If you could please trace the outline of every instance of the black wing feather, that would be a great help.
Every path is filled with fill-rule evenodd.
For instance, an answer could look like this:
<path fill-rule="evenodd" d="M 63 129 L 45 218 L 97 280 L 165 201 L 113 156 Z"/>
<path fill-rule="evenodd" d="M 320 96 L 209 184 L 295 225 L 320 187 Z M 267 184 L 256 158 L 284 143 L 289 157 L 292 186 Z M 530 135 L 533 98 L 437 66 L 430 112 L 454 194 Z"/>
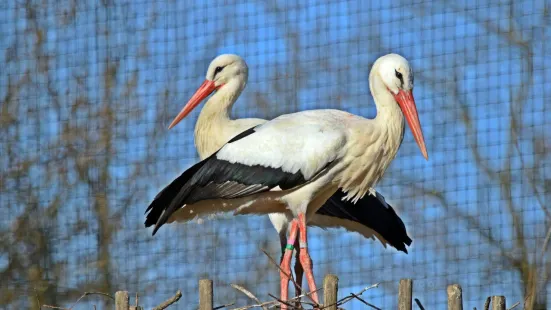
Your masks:
<path fill-rule="evenodd" d="M 367 193 L 363 198 L 354 203 L 350 201 L 344 201 L 341 199 L 347 195 L 340 189 L 316 212 L 317 214 L 340 218 L 356 222 L 361 224 L 373 230 L 383 237 L 389 244 L 398 250 L 408 253 L 406 246 L 411 246 L 412 240 L 408 235 L 404 223 L 391 206 L 385 202 L 383 197 L 379 198 Z"/>
<path fill-rule="evenodd" d="M 146 215 L 145 227 L 149 227 L 155 224 L 163 212 L 171 203 L 174 197 L 175 193 L 179 192 L 180 190 L 191 177 L 203 166 L 204 162 L 199 162 L 187 170 L 165 187 L 162 191 L 158 193 L 154 199 L 145 211 Z"/>
<path fill-rule="evenodd" d="M 150 211 L 146 218 L 145 227 L 155 225 L 153 236 L 172 214 L 185 204 L 192 204 L 201 200 L 214 199 L 223 199 L 236 198 L 266 191 L 278 186 L 282 189 L 291 188 L 307 182 L 300 171 L 293 173 L 286 172 L 281 169 L 266 167 L 258 165 L 250 166 L 218 159 L 215 152 L 213 155 L 191 167 L 161 191 L 149 206 L 146 212 Z M 253 127 L 231 139 L 228 144 L 241 139 L 255 132 Z"/>

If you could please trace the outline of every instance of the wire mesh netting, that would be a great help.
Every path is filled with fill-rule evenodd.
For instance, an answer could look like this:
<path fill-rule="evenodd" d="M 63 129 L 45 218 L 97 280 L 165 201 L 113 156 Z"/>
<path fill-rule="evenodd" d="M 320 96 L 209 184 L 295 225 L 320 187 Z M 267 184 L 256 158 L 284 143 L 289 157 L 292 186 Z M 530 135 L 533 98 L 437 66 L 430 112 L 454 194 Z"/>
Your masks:
<path fill-rule="evenodd" d="M 324 274 L 335 273 L 340 277 L 340 291 L 347 294 L 379 281 L 382 286 L 366 292 L 365 299 L 384 309 L 396 308 L 397 284 L 400 277 L 415 279 L 414 295 L 429 309 L 445 308 L 447 284 L 461 283 L 466 307 L 481 307 L 487 295 L 505 295 L 510 302 L 527 300 L 536 310 L 550 307 L 549 279 L 551 264 L 548 248 L 551 211 L 546 204 L 551 199 L 551 64 L 551 29 L 550 2 L 543 0 L 509 1 L 308 1 L 131 1 L 19 0 L 0 3 L 0 101 L 0 206 L 0 270 L 1 276 L 0 305 L 10 309 L 38 308 L 38 304 L 65 305 L 74 301 L 85 291 L 113 292 L 122 289 L 140 293 L 141 304 L 149 308 L 181 289 L 184 295 L 179 308 L 196 308 L 198 278 L 213 278 L 216 304 L 248 304 L 247 297 L 228 286 L 236 282 L 265 300 L 268 293 L 278 294 L 279 273 L 259 249 L 266 249 L 275 259 L 279 258 L 279 240 L 267 217 L 221 215 L 213 219 L 163 227 L 155 237 L 143 225 L 145 208 L 160 189 L 198 159 L 192 136 L 198 110 L 170 132 L 165 128 L 203 80 L 209 62 L 220 53 L 240 54 L 249 65 L 249 83 L 234 108 L 234 117 L 271 117 L 304 109 L 335 108 L 368 117 L 376 115 L 367 75 L 376 58 L 392 51 L 408 58 L 415 74 L 415 95 L 431 159 L 424 161 L 408 130 L 398 155 L 377 188 L 403 219 L 413 243 L 406 254 L 343 230 L 311 228 L 310 250 L 319 284 Z M 83 310 L 110 302 L 94 295 L 78 304 Z M 347 303 L 346 309 L 363 309 L 363 303 Z"/>

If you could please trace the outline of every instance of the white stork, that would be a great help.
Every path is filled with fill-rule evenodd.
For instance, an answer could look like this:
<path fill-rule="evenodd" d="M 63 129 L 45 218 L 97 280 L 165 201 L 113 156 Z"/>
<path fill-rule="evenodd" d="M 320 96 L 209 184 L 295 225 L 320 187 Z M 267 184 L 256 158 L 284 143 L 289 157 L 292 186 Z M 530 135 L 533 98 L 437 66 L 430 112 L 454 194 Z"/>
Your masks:
<path fill-rule="evenodd" d="M 406 59 L 396 54 L 389 54 L 378 59 L 374 64 L 369 77 L 370 88 L 375 100 L 378 115 L 373 119 L 368 119 L 338 110 L 312 110 L 279 116 L 273 120 L 245 131 L 234 137 L 218 151 L 188 169 L 162 190 L 155 198 L 146 211 L 146 227 L 154 225 L 153 235 L 163 224 L 178 221 L 186 221 L 198 215 L 232 211 L 237 214 L 257 214 L 286 213 L 293 217 L 287 245 L 293 246 L 299 229 L 300 257 L 314 301 L 318 302 L 310 255 L 307 246 L 307 222 L 339 188 L 346 194 L 342 199 L 356 202 L 366 195 L 379 180 L 396 154 L 403 138 L 405 125 L 404 116 L 424 157 L 428 157 L 412 91 L 413 87 L 413 74 Z M 235 87 L 236 81 L 214 78 L 214 88 Z M 291 251 L 285 253 L 281 266 L 286 274 L 290 274 Z M 288 277 L 281 276 L 281 300 L 287 300 Z"/>
<path fill-rule="evenodd" d="M 231 120 L 230 115 L 233 105 L 246 85 L 248 77 L 248 67 L 245 61 L 237 55 L 224 54 L 215 58 L 209 65 L 205 80 L 169 127 L 170 129 L 184 118 L 208 96 L 216 90 L 215 81 L 220 80 L 227 85 L 219 88 L 215 94 L 206 103 L 200 114 L 195 127 L 195 144 L 201 160 L 205 159 L 215 152 L 236 135 L 248 129 L 267 122 L 263 119 L 250 118 Z M 342 227 L 350 231 L 359 233 L 368 238 L 376 238 L 385 246 L 389 244 L 398 250 L 407 253 L 406 245 L 410 245 L 412 240 L 408 236 L 403 222 L 390 205 L 386 203 L 383 196 L 379 193 L 364 196 L 355 204 L 349 201 L 342 201 L 344 194 L 340 189 L 308 220 L 308 225 L 325 228 Z M 288 230 L 292 218 L 282 213 L 271 213 L 269 217 L 280 238 L 282 249 L 281 261 L 285 252 Z M 297 252 L 297 258 L 295 266 L 296 282 L 301 287 L 303 270 L 299 260 L 300 248 L 296 239 L 294 246 Z M 296 287 L 296 296 L 300 295 L 300 288 Z"/>

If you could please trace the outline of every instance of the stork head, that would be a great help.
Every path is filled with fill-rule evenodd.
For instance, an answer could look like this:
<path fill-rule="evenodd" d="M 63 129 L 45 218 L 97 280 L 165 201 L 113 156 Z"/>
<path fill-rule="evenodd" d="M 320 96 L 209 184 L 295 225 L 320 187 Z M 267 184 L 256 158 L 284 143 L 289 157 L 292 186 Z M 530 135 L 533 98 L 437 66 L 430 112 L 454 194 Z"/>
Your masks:
<path fill-rule="evenodd" d="M 206 76 L 205 81 L 212 81 L 217 89 L 233 80 L 238 81 L 242 81 L 246 82 L 248 77 L 248 67 L 244 60 L 240 56 L 232 54 L 222 54 L 215 58 L 210 64 L 208 68 Z"/>
<path fill-rule="evenodd" d="M 413 91 L 413 72 L 407 60 L 403 57 L 397 54 L 389 54 L 379 58 L 374 65 L 378 67 L 378 74 L 388 90 L 394 95 L 396 95 L 401 91 Z"/>
<path fill-rule="evenodd" d="M 379 88 L 377 91 L 386 91 L 390 93 L 394 99 L 394 104 L 398 104 L 407 121 L 415 139 L 425 159 L 428 159 L 428 156 L 413 94 L 413 82 L 414 84 L 413 72 L 407 60 L 403 57 L 397 54 L 389 54 L 379 58 L 374 64 L 372 70 L 372 74 L 378 75 L 382 83 L 386 89 Z M 371 76 L 370 81 L 374 80 Z"/>
<path fill-rule="evenodd" d="M 244 60 L 240 56 L 232 54 L 222 54 L 215 58 L 210 64 L 207 71 L 205 80 L 195 93 L 169 126 L 169 130 L 184 118 L 207 97 L 215 91 L 225 86 L 231 84 L 241 91 L 245 85 L 248 77 L 248 67 Z"/>

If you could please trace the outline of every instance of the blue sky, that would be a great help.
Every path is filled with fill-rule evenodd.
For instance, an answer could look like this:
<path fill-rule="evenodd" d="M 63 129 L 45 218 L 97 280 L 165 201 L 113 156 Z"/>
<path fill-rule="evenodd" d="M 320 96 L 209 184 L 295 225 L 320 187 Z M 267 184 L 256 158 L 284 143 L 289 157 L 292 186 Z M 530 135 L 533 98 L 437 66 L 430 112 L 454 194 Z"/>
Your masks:
<path fill-rule="evenodd" d="M 165 128 L 202 81 L 209 62 L 220 53 L 235 53 L 244 57 L 250 69 L 248 86 L 235 106 L 234 117 L 270 117 L 299 110 L 331 107 L 370 117 L 376 113 L 366 80 L 372 63 L 378 57 L 391 51 L 407 57 L 415 72 L 415 96 L 429 152 L 429 162 L 424 161 L 408 130 L 399 154 L 378 188 L 402 217 L 414 242 L 408 256 L 341 230 L 333 231 L 311 230 L 311 249 L 319 285 L 325 272 L 338 273 L 342 293 L 355 292 L 368 285 L 382 281 L 383 287 L 365 293 L 369 302 L 387 309 L 395 306 L 397 282 L 402 276 L 415 279 L 414 295 L 428 308 L 443 307 L 446 285 L 457 282 L 463 285 L 466 307 L 481 307 L 487 295 L 502 294 L 513 302 L 522 300 L 518 276 L 495 261 L 496 251 L 469 225 L 432 198 L 419 195 L 410 185 L 442 192 L 453 210 L 476 217 L 488 233 L 495 235 L 502 245 L 511 246 L 511 220 L 505 209 L 500 188 L 477 167 L 469 146 L 473 139 L 480 145 L 481 155 L 494 170 L 503 170 L 510 142 L 510 107 L 528 70 L 523 49 L 509 44 L 507 37 L 489 30 L 484 21 L 490 20 L 503 29 L 513 26 L 522 41 L 530 41 L 534 72 L 523 106 L 513 105 L 523 126 L 519 145 L 522 157 L 515 153 L 510 165 L 516 182 L 511 192 L 534 250 L 546 234 L 542 213 L 522 176 L 521 158 L 527 166 L 535 160 L 533 138 L 540 136 L 548 141 L 551 124 L 549 109 L 551 69 L 544 57 L 551 52 L 549 18 L 544 12 L 545 0 L 515 1 L 515 20 L 508 19 L 509 6 L 501 2 L 468 0 L 455 3 L 434 4 L 430 1 L 389 1 L 380 3 L 355 1 L 313 2 L 300 5 L 293 1 L 274 1 L 267 4 L 255 1 L 200 2 L 159 0 L 152 2 L 118 2 L 107 10 L 91 0 L 78 5 L 75 21 L 63 26 L 56 20 L 66 3 L 40 11 L 41 24 L 47 29 L 45 51 L 52 53 L 51 67 L 64 101 L 86 92 L 91 102 L 75 120 L 94 130 L 86 115 L 100 107 L 104 87 L 101 74 L 105 57 L 122 59 L 117 78 L 121 82 L 129 81 L 138 70 L 137 97 L 125 98 L 121 86 L 113 97 L 121 135 L 116 137 L 117 155 L 111 169 L 115 176 L 108 190 L 116 206 L 120 201 L 118 182 L 130 178 L 133 165 L 148 160 L 148 174 L 136 180 L 136 187 L 141 189 L 140 200 L 126 212 L 113 247 L 116 259 L 113 264 L 128 290 L 143 292 L 148 305 L 171 295 L 178 288 L 183 289 L 185 300 L 195 301 L 197 278 L 205 276 L 215 279 L 217 305 L 242 297 L 226 287 L 233 281 L 247 281 L 255 285 L 251 290 L 264 300 L 268 292 L 277 292 L 277 269 L 265 269 L 266 259 L 258 248 L 263 245 L 277 258 L 279 242 L 266 217 L 225 217 L 204 223 L 165 227 L 154 239 L 142 225 L 144 209 L 160 188 L 197 160 L 192 133 L 198 110 L 169 133 Z M 48 133 L 42 141 L 26 143 L 39 146 L 58 135 L 62 123 L 75 116 L 64 107 L 58 111 L 44 104 L 48 99 L 43 86 L 23 93 L 22 102 L 42 108 L 48 121 L 39 126 Z M 58 254 L 76 268 L 86 265 L 95 246 L 94 225 L 87 232 L 58 246 L 71 248 Z M 0 11 L 6 24 L 0 46 L 8 46 L 28 25 L 11 5 Z M 79 208 L 82 217 L 92 216 L 77 200 L 86 196 L 86 188 L 75 188 L 68 198 L 68 208 Z M 474 122 L 472 133 L 461 121 L 462 109 L 450 88 L 455 85 Z M 87 266 L 81 275 L 69 276 L 67 286 L 72 287 L 94 275 L 95 269 Z M 16 75 L 35 65 L 32 61 L 22 61 L 16 66 L 8 66 L 6 72 Z M 538 172 L 541 179 L 549 179 L 551 164 L 545 157 Z M 71 77 L 88 71 L 89 77 L 83 90 Z M 96 24 L 110 30 L 109 38 L 97 31 Z M 155 134 L 157 142 L 152 150 L 147 142 Z M 362 309 L 360 303 L 353 303 L 346 309 Z M 2 78 L 0 92 L 5 92 L 6 79 Z M 148 270 L 138 275 L 132 273 L 136 268 Z M 75 219 L 68 217 L 62 221 L 70 223 Z M 260 96 L 265 104 L 255 104 Z M 260 276 L 253 282 L 251 273 Z M 161 100 L 166 92 L 169 101 Z M 68 252 L 79 255 L 64 257 Z"/>

